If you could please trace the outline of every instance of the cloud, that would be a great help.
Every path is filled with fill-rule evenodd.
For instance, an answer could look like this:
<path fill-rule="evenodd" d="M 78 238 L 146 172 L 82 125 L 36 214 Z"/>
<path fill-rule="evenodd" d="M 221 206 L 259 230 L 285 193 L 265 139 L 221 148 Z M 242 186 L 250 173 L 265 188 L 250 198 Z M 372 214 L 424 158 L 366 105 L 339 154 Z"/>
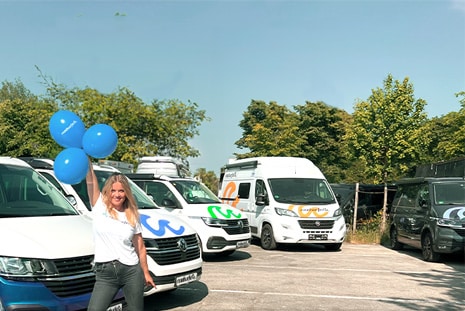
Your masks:
<path fill-rule="evenodd" d="M 462 11 L 460 12 L 465 13 L 465 0 L 451 0 L 452 8 L 455 10 Z"/>

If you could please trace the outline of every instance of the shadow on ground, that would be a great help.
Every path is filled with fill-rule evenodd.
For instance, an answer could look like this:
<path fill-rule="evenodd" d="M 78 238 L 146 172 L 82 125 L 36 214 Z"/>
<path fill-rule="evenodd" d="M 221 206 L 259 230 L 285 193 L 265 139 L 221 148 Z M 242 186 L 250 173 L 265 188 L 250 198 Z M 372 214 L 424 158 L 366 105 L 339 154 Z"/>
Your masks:
<path fill-rule="evenodd" d="M 198 302 L 204 299 L 208 294 L 208 288 L 203 282 L 197 281 L 198 282 L 193 282 L 170 292 L 165 292 L 159 293 L 149 296 L 145 298 L 145 306 L 144 311 L 158 311 L 174 309 L 175 308 L 188 306 Z"/>

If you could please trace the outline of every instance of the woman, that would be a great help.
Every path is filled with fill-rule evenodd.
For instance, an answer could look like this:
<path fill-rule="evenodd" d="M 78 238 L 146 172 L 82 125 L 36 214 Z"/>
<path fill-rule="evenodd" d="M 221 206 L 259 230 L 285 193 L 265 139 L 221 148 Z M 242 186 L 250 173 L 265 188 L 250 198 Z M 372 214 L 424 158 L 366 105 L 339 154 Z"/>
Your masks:
<path fill-rule="evenodd" d="M 87 189 L 92 208 L 95 249 L 95 266 L 96 280 L 89 305 L 87 310 L 103 311 L 108 308 L 118 290 L 122 288 L 129 311 L 143 311 L 144 297 L 143 299 L 144 285 L 156 287 L 148 269 L 146 251 L 141 234 L 142 229 L 140 223 L 138 209 L 127 179 L 123 174 L 114 174 L 108 178 L 101 193 L 91 160 L 89 158 L 89 170 L 86 176 Z"/>

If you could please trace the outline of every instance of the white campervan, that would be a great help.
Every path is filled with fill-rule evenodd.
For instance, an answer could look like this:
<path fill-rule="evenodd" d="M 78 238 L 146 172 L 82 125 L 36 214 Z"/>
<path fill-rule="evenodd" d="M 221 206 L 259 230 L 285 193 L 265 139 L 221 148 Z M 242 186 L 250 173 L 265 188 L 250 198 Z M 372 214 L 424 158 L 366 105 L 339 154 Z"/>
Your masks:
<path fill-rule="evenodd" d="M 189 224 L 159 208 L 148 195 L 133 182 L 129 180 L 133 194 L 138 205 L 143 230 L 142 234 L 147 250 L 147 259 L 149 269 L 157 288 L 146 288 L 144 294 L 145 296 L 160 292 L 172 290 L 178 287 L 200 279 L 202 272 L 202 262 L 200 241 L 196 232 Z M 47 166 L 46 163 L 52 163 L 48 159 L 35 159 L 29 162 L 42 174 L 69 197 L 74 197 L 77 209 L 80 209 L 82 213 L 90 216 L 90 204 L 87 193 L 86 180 L 72 186 L 61 183 L 54 177 L 53 166 Z M 120 172 L 116 169 L 106 165 L 102 166 L 94 164 L 94 170 L 101 189 L 109 176 Z"/>
<path fill-rule="evenodd" d="M 221 185 L 219 195 L 220 199 L 243 212 L 248 217 L 253 237 L 260 238 L 263 249 L 275 249 L 278 243 L 313 243 L 323 245 L 330 250 L 339 250 L 344 240 L 346 232 L 346 224 L 340 208 L 331 189 L 322 172 L 309 159 L 293 157 L 257 157 L 230 161 L 225 167 L 220 178 Z"/>
<path fill-rule="evenodd" d="M 151 174 L 125 174 L 143 189 L 146 193 L 150 195 L 157 204 L 172 214 L 181 217 L 197 231 L 201 240 L 203 254 L 214 254 L 226 256 L 233 253 L 238 249 L 250 246 L 251 235 L 247 217 L 239 210 L 226 204 L 222 204 L 216 195 L 211 192 L 205 185 L 192 178 L 170 177 Z"/>
<path fill-rule="evenodd" d="M 92 226 L 90 219 L 79 214 L 65 197 L 45 178 L 22 160 L 8 157 L 0 157 L 0 310 L 17 311 L 21 310 L 36 311 L 52 310 L 65 311 L 86 310 L 95 281 L 93 266 L 94 249 L 92 235 Z M 123 301 L 116 301 L 108 310 L 123 310 Z M 117 298 L 122 299 L 121 291 Z"/>

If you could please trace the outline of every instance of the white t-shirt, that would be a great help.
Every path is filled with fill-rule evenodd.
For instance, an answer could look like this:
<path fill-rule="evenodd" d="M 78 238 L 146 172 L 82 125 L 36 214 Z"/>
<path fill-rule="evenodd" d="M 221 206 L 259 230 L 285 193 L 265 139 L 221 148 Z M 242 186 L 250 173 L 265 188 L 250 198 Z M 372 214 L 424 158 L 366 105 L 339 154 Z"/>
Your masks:
<path fill-rule="evenodd" d="M 133 236 L 142 232 L 141 224 L 138 222 L 135 227 L 132 227 L 127 220 L 125 212 L 117 212 L 118 216 L 118 220 L 111 218 L 103 201 L 102 193 L 100 195 L 95 205 L 92 209 L 93 221 L 93 226 L 95 249 L 95 262 L 106 262 L 114 260 L 117 260 L 126 265 L 134 265 L 138 263 L 139 259 L 132 243 Z"/>

